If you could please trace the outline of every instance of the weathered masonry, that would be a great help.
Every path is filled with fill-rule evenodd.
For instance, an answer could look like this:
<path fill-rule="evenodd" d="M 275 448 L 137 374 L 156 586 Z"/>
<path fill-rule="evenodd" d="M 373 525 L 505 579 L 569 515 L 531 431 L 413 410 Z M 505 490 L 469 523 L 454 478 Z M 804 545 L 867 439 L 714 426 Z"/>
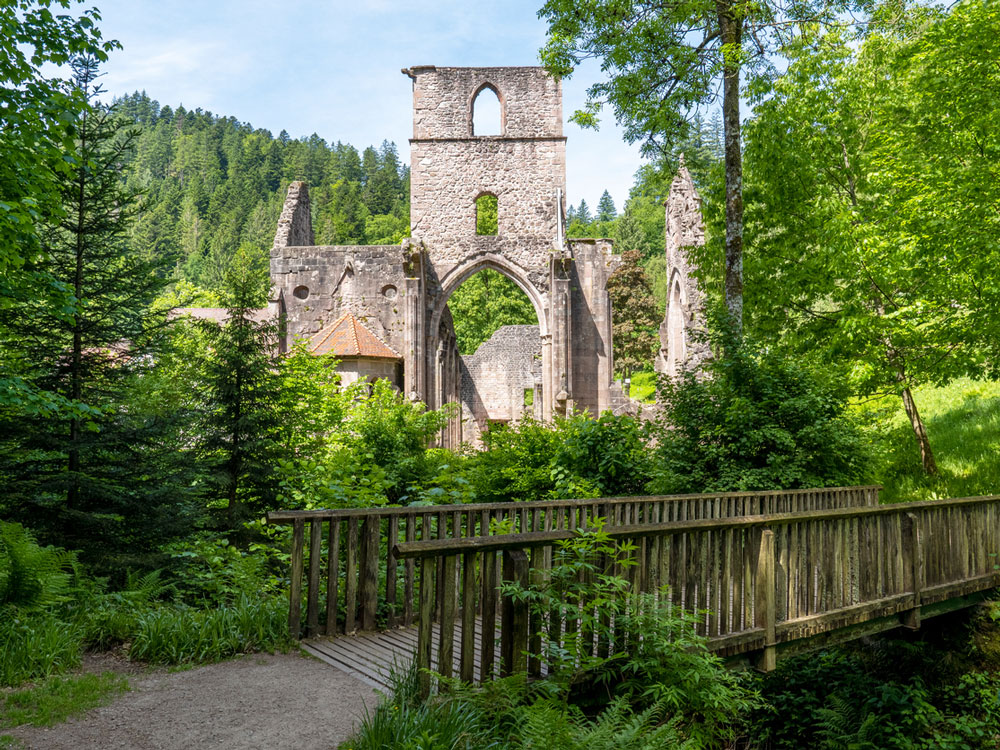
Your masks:
<path fill-rule="evenodd" d="M 566 154 L 560 82 L 536 67 L 454 68 L 419 66 L 402 71 L 413 81 L 413 136 L 411 142 L 411 236 L 399 246 L 314 246 L 307 185 L 291 184 L 271 255 L 271 274 L 286 308 L 288 336 L 312 338 L 348 313 L 391 351 L 398 352 L 401 374 L 396 383 L 409 397 L 436 408 L 450 402 L 463 403 L 463 415 L 455 417 L 440 439 L 445 446 L 475 441 L 490 421 L 505 421 L 529 412 L 545 420 L 576 408 L 593 412 L 634 408 L 613 380 L 612 311 L 605 284 L 619 261 L 609 240 L 570 240 L 564 237 Z M 463 358 L 458 351 L 447 300 L 468 277 L 488 267 L 510 278 L 523 290 L 535 309 L 538 323 L 532 346 L 525 330 L 498 333 L 483 353 Z M 500 134 L 475 135 L 472 115 L 478 95 L 488 90 L 500 103 Z M 497 200 L 497 234 L 476 234 L 476 206 L 483 195 Z M 488 358 L 520 369 L 503 379 L 481 363 Z M 392 369 L 384 360 L 380 372 Z"/>

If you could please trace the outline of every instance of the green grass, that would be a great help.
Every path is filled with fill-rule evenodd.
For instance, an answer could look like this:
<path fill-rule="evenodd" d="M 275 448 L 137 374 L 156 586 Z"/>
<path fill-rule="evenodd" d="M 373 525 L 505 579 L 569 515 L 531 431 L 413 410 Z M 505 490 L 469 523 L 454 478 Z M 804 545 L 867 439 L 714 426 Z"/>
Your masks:
<path fill-rule="evenodd" d="M 876 480 L 884 486 L 881 496 L 884 503 L 1000 493 L 1000 383 L 963 378 L 941 387 L 924 387 L 915 391 L 914 398 L 925 425 L 940 473 L 935 479 L 923 473 L 913 432 L 899 398 L 883 399 L 854 407 L 872 430 L 877 455 Z"/>
<path fill-rule="evenodd" d="M 113 698 L 129 689 L 126 677 L 110 672 L 100 673 L 49 677 L 36 685 L 0 695 L 0 728 L 5 729 L 24 725 L 39 726 L 51 726 L 96 707 L 110 703 Z"/>
<path fill-rule="evenodd" d="M 655 403 L 657 379 L 657 373 L 649 371 L 635 372 L 631 377 L 630 397 L 635 400 L 645 403 Z"/>

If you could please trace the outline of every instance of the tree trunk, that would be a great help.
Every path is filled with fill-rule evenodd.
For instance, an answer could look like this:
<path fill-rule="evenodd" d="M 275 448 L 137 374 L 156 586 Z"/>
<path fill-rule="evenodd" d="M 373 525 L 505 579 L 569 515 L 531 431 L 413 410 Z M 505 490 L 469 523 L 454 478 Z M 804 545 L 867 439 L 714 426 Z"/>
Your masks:
<path fill-rule="evenodd" d="M 923 468 L 926 474 L 930 476 L 936 476 L 938 471 L 925 426 L 920 416 L 914 399 L 909 387 L 905 386 L 902 391 L 902 397 L 905 410 L 910 420 L 920 451 Z"/>
<path fill-rule="evenodd" d="M 717 7 L 724 56 L 723 71 L 723 110 L 726 201 L 725 272 L 724 286 L 725 303 L 737 335 L 742 332 L 743 302 L 743 256 L 742 249 L 743 221 L 742 166 L 740 119 L 740 53 L 743 25 L 743 20 L 736 3 L 725 0 L 719 0 Z"/>

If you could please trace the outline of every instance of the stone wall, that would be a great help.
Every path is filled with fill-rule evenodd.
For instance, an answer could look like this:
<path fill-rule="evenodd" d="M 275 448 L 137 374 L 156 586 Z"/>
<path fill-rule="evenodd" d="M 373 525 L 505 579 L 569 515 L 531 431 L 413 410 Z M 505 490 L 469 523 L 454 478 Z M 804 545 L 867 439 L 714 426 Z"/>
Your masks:
<path fill-rule="evenodd" d="M 472 354 L 461 356 L 462 386 L 463 439 L 475 445 L 490 422 L 502 421 L 507 422 L 516 421 L 526 414 L 540 417 L 540 392 L 542 380 L 541 344 L 538 326 L 528 325 L 508 325 L 500 328 Z M 525 405 L 525 391 L 532 391 L 532 405 Z"/>
<path fill-rule="evenodd" d="M 700 198 L 682 157 L 679 170 L 672 183 L 665 206 L 665 244 L 667 279 L 667 301 L 664 320 L 660 328 L 661 347 L 655 362 L 655 370 L 674 378 L 686 369 L 696 370 L 710 355 L 710 349 L 704 338 L 704 296 L 696 276 L 697 269 L 690 255 L 690 249 L 705 245 L 705 237 Z"/>
<path fill-rule="evenodd" d="M 279 217 L 274 243 L 274 247 L 299 246 L 309 246 L 315 243 L 310 213 L 310 202 L 307 183 L 300 181 L 290 183 L 281 215 Z"/>
<path fill-rule="evenodd" d="M 376 335 L 397 351 L 403 351 L 405 324 L 401 297 L 405 291 L 404 256 L 399 246 L 312 246 L 308 247 L 274 247 L 271 252 L 271 278 L 285 300 L 288 334 L 291 339 L 311 336 L 346 312 L 352 312 Z"/>

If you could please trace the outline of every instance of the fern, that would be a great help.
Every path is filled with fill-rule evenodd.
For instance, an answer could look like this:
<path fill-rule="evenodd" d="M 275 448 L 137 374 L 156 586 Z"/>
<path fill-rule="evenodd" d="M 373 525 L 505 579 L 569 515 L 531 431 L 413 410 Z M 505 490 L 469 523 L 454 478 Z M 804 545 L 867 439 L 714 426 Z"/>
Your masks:
<path fill-rule="evenodd" d="M 24 610 L 38 610 L 67 601 L 69 593 L 79 574 L 77 559 L 74 553 L 55 547 L 41 547 L 31 533 L 18 524 L 0 522 L 0 606 L 11 606 Z"/>

